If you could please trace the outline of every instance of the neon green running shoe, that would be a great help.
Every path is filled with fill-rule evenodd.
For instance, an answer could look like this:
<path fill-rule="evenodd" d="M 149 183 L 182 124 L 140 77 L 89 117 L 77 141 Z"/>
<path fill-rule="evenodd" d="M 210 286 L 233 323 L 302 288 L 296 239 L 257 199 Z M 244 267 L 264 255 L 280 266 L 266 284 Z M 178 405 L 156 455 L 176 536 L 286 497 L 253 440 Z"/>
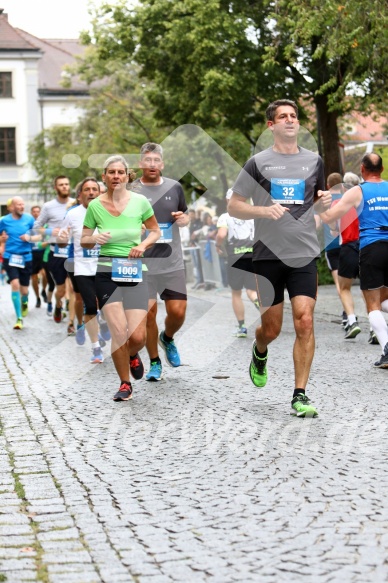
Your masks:
<path fill-rule="evenodd" d="M 22 318 L 26 317 L 28 313 L 28 303 L 23 303 L 22 302 L 21 307 Z"/>
<path fill-rule="evenodd" d="M 292 399 L 291 404 L 291 409 L 290 414 L 299 417 L 317 417 L 318 413 L 316 409 L 311 405 L 308 397 L 304 393 L 299 393 Z"/>
<path fill-rule="evenodd" d="M 268 357 L 268 351 L 266 356 L 263 358 L 258 357 L 256 350 L 256 342 L 254 342 L 252 349 L 252 359 L 250 364 L 249 371 L 250 377 L 253 383 L 257 387 L 264 387 L 267 382 L 267 370 L 266 365 Z"/>

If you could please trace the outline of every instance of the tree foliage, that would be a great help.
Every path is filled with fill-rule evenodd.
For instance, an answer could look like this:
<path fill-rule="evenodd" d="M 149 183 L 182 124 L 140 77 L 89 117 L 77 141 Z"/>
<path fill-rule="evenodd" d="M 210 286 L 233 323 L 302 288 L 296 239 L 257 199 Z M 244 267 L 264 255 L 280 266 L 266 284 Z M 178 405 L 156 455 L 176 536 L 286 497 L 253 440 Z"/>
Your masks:
<path fill-rule="evenodd" d="M 135 61 L 141 66 L 141 75 L 153 84 L 147 88 L 147 95 L 159 121 L 166 124 L 197 123 L 206 129 L 223 127 L 240 132 L 253 145 L 263 128 L 265 107 L 269 101 L 281 97 L 296 99 L 305 106 L 305 117 L 314 119 L 316 107 L 320 121 L 324 155 L 328 172 L 338 170 L 339 160 L 336 145 L 338 138 L 337 118 L 353 108 L 368 112 L 386 110 L 386 90 L 388 75 L 388 61 L 385 55 L 388 38 L 388 13 L 383 5 L 375 0 L 368 4 L 368 18 L 364 17 L 366 4 L 360 0 L 345 0 L 343 4 L 328 0 L 181 0 L 143 0 L 131 9 L 124 0 L 113 6 L 105 4 L 95 17 L 93 33 L 84 36 L 84 42 L 95 47 L 98 63 L 108 62 L 114 57 L 124 63 Z"/>

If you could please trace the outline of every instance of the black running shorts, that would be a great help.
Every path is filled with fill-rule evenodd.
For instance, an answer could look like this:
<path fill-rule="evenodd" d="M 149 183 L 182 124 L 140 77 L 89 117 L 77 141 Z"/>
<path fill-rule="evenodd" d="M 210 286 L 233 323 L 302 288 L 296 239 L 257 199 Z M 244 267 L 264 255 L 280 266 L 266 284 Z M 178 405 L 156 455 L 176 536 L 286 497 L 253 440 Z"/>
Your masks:
<path fill-rule="evenodd" d="M 68 275 L 67 271 L 65 267 L 66 258 L 59 257 L 55 257 L 53 251 L 50 251 L 48 260 L 47 267 L 56 285 L 61 285 L 65 283 L 67 275 Z"/>
<path fill-rule="evenodd" d="M 340 251 L 338 271 L 338 275 L 345 278 L 352 279 L 359 277 L 359 249 L 358 242 L 352 242 L 350 243 L 346 243 L 341 245 Z"/>
<path fill-rule="evenodd" d="M 325 256 L 328 267 L 330 271 L 337 271 L 339 266 L 340 247 L 336 247 L 338 248 L 331 249 L 325 252 Z"/>
<path fill-rule="evenodd" d="M 256 282 L 259 302 L 262 307 L 268 307 L 282 303 L 284 300 L 284 290 L 287 289 L 290 299 L 297 296 L 306 296 L 316 300 L 317 295 L 318 279 L 316 260 L 312 261 L 303 267 L 291 267 L 278 260 L 263 260 L 261 261 L 253 261 L 253 267 L 256 274 Z"/>
<path fill-rule="evenodd" d="M 43 249 L 32 250 L 32 257 L 33 255 L 32 264 L 32 275 L 36 275 L 37 274 L 42 270 L 43 266 L 43 257 L 45 250 Z"/>
<path fill-rule="evenodd" d="M 245 289 L 256 290 L 256 281 L 253 273 L 252 258 L 241 257 L 238 259 L 232 256 L 228 256 L 228 283 L 232 290 L 239 291 L 245 288 Z"/>
<path fill-rule="evenodd" d="M 92 316 L 97 314 L 97 307 L 96 284 L 96 279 L 94 275 L 87 276 L 85 275 L 80 275 L 74 276 L 73 273 L 70 277 L 75 280 L 75 284 L 79 294 L 80 292 L 85 308 L 85 314 Z M 74 283 L 73 286 L 75 288 Z"/>
<path fill-rule="evenodd" d="M 369 290 L 378 289 L 384 287 L 388 287 L 388 241 L 378 241 L 369 245 L 368 245 L 360 250 L 360 284 L 361 290 Z"/>
<path fill-rule="evenodd" d="M 99 307 L 101 310 L 106 303 L 122 302 L 124 310 L 139 309 L 148 310 L 148 296 L 147 275 L 143 271 L 143 281 L 138 283 L 121 282 L 116 282 L 111 279 L 111 274 L 105 266 L 101 272 L 99 265 L 97 271 L 95 280 L 96 284 L 96 291 Z"/>
<path fill-rule="evenodd" d="M 9 259 L 3 258 L 3 268 L 6 272 L 8 277 L 9 282 L 14 281 L 12 280 L 18 279 L 21 286 L 28 287 L 30 282 L 30 278 L 32 271 L 32 261 L 25 262 L 25 267 L 23 268 L 13 266 L 9 266 Z"/>

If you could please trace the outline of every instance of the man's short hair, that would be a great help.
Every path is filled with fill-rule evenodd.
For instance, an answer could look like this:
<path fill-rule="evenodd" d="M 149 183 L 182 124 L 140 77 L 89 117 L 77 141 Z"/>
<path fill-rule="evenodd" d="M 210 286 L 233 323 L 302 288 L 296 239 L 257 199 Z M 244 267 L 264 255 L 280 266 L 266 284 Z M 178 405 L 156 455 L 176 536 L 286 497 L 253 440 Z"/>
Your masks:
<path fill-rule="evenodd" d="M 140 150 L 140 157 L 143 158 L 146 153 L 149 152 L 154 152 L 160 155 L 160 156 L 163 160 L 163 149 L 159 144 L 151 142 L 146 142 L 148 143 L 143 144 Z"/>
<path fill-rule="evenodd" d="M 297 118 L 298 116 L 298 107 L 296 103 L 294 101 L 286 99 L 280 99 L 270 103 L 266 110 L 266 119 L 269 121 L 274 121 L 275 116 L 277 108 L 281 106 L 291 106 L 294 110 L 296 114 Z"/>
<path fill-rule="evenodd" d="M 360 184 L 360 180 L 359 176 L 352 172 L 347 172 L 344 174 L 343 181 L 346 185 L 347 184 L 354 186 L 356 186 Z"/>
<path fill-rule="evenodd" d="M 329 189 L 339 184 L 341 184 L 343 179 L 341 174 L 337 172 L 336 172 L 329 174 L 327 178 L 327 185 Z"/>
<path fill-rule="evenodd" d="M 68 176 L 64 175 L 59 175 L 55 177 L 54 182 L 54 186 L 56 186 L 58 180 L 62 179 L 66 179 L 69 180 Z"/>
<path fill-rule="evenodd" d="M 39 205 L 33 205 L 30 210 L 32 211 L 33 209 L 38 208 L 40 210 L 41 210 L 41 206 Z"/>
<path fill-rule="evenodd" d="M 369 153 L 364 155 L 361 161 L 361 163 L 367 171 L 371 172 L 372 173 L 381 173 L 383 169 L 383 164 L 382 159 L 378 154 L 374 153 Z"/>

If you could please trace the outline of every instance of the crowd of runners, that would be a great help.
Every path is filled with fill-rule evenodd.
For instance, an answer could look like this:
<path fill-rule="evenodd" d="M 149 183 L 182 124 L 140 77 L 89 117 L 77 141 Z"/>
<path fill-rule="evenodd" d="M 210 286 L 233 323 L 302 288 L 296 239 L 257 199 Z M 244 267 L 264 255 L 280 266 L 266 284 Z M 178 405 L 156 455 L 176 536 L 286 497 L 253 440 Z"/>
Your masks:
<path fill-rule="evenodd" d="M 182 362 L 174 338 L 184 323 L 187 303 L 187 291 L 180 230 L 189 227 L 190 234 L 198 232 L 198 219 L 188 210 L 181 184 L 163 175 L 164 163 L 161 145 L 149 142 L 141 146 L 139 162 L 141 175 L 138 179 L 121 155 L 110 156 L 105 162 L 100 183 L 94 176 L 87 177 L 78 184 L 72 198 L 69 179 L 62 174 L 54 180 L 55 197 L 41 206 L 35 205 L 26 213 L 23 198 L 15 197 L 9 201 L 9 214 L 0 219 L 0 232 L 4 270 L 10 285 L 15 315 L 14 330 L 22 330 L 29 307 L 29 287 L 33 289 L 37 309 L 46 306 L 47 315 L 59 324 L 67 317 L 67 333 L 81 346 L 89 339 L 91 348 L 90 363 L 97 364 L 104 362 L 104 347 L 110 339 L 112 359 L 119 378 L 119 387 L 113 398 L 116 402 L 132 399 L 132 379 L 156 382 L 162 380 L 163 370 L 159 349 L 170 366 L 179 367 Z M 388 329 L 383 313 L 388 311 L 388 183 L 382 179 L 382 160 L 376 153 L 366 154 L 362 159 L 360 171 L 362 183 L 357 175 L 333 173 L 325 179 L 323 162 L 317 154 L 298 146 L 298 108 L 291 100 L 278 100 L 267 107 L 267 125 L 273 136 L 273 145 L 248 160 L 226 196 L 227 212 L 220 216 L 216 225 L 210 220 L 209 233 L 220 256 L 227 258 L 228 281 L 232 291 L 232 306 L 238 325 L 236 337 L 247 337 L 242 289 L 262 315 L 256 331 L 249 370 L 251 380 L 256 387 L 264 387 L 268 380 L 268 347 L 282 331 L 285 289 L 290 297 L 295 334 L 293 350 L 295 381 L 291 402 L 291 414 L 302 417 L 319 415 L 305 393 L 315 349 L 313 317 L 317 294 L 317 258 L 320 254 L 318 231 L 323 225 L 327 260 L 342 303 L 345 340 L 354 339 L 360 332 L 352 295 L 352 282 L 359 277 L 370 325 L 369 343 L 380 345 L 381 353 L 374 366 L 388 369 Z M 165 303 L 164 330 L 158 330 L 157 319 L 158 297 Z M 146 373 L 140 354 L 143 347 L 148 352 L 149 366 Z"/>

